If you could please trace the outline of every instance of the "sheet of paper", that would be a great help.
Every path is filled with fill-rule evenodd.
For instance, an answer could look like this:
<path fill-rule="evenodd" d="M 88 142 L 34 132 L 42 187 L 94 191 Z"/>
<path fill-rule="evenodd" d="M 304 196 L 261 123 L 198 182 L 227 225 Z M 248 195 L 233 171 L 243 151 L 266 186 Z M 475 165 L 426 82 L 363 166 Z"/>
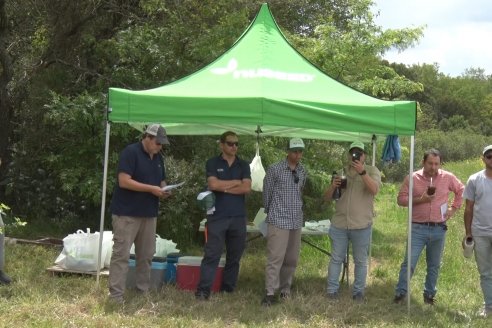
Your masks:
<path fill-rule="evenodd" d="M 441 216 L 443 221 L 445 220 L 445 216 L 447 212 L 448 206 L 448 204 L 447 203 L 443 203 L 440 207 L 441 211 Z"/>
<path fill-rule="evenodd" d="M 169 191 L 173 189 L 177 188 L 183 185 L 185 183 L 183 182 L 182 182 L 178 184 L 164 186 L 162 189 L 164 191 Z"/>
<path fill-rule="evenodd" d="M 265 238 L 267 234 L 267 225 L 266 220 L 265 222 L 267 216 L 265 212 L 264 213 L 264 208 L 260 208 L 257 213 L 253 222 L 254 224 Z"/>

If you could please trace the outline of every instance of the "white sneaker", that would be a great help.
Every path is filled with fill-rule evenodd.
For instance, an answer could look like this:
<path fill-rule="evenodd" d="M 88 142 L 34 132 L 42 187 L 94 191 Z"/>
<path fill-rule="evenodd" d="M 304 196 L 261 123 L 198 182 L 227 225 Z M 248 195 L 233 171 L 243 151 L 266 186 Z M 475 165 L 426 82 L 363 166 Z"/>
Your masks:
<path fill-rule="evenodd" d="M 492 314 L 492 308 L 483 306 L 484 307 L 479 310 L 478 315 L 479 316 L 485 318 L 490 317 Z"/>

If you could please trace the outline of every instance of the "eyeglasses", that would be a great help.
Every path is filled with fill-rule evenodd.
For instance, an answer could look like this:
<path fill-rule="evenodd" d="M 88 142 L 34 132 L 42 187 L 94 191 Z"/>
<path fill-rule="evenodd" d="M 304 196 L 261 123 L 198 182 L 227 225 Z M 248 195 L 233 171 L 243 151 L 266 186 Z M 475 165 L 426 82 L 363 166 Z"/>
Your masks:
<path fill-rule="evenodd" d="M 492 160 L 492 154 L 491 154 L 484 156 L 484 157 L 490 160 L 491 158 Z"/>
<path fill-rule="evenodd" d="M 237 147 L 239 146 L 239 142 L 235 142 L 225 141 L 225 145 L 226 144 L 230 147 L 236 146 Z"/>
<path fill-rule="evenodd" d="M 292 170 L 291 172 L 292 172 L 294 179 L 294 183 L 297 184 L 299 183 L 299 177 L 296 170 Z"/>

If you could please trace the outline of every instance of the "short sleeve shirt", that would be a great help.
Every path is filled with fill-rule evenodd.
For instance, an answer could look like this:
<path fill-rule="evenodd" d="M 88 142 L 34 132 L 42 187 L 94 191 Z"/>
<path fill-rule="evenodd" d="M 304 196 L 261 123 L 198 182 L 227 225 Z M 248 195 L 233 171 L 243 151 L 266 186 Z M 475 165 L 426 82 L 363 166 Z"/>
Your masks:
<path fill-rule="evenodd" d="M 133 180 L 146 184 L 160 186 L 162 181 L 164 181 L 166 176 L 164 163 L 161 155 L 157 154 L 152 157 L 145 151 L 141 142 L 137 142 L 128 146 L 121 152 L 118 167 L 118 174 L 122 172 L 130 175 Z M 113 214 L 123 216 L 146 217 L 157 217 L 158 213 L 159 198 L 148 192 L 141 192 L 120 188 L 117 180 L 111 203 L 111 210 Z"/>
<path fill-rule="evenodd" d="M 221 180 L 236 180 L 251 179 L 250 167 L 248 163 L 242 160 L 237 156 L 230 167 L 228 163 L 221 155 L 219 155 L 208 160 L 206 164 L 206 178 L 213 176 Z M 215 212 L 207 217 L 209 221 L 223 217 L 246 217 L 245 199 L 245 195 L 235 195 L 218 191 L 214 191 L 216 199 L 215 202 Z"/>
<path fill-rule="evenodd" d="M 487 178 L 485 174 L 485 169 L 470 176 L 468 180 L 463 194 L 463 198 L 474 201 L 472 225 L 472 235 L 477 236 L 492 236 L 492 179 Z"/>

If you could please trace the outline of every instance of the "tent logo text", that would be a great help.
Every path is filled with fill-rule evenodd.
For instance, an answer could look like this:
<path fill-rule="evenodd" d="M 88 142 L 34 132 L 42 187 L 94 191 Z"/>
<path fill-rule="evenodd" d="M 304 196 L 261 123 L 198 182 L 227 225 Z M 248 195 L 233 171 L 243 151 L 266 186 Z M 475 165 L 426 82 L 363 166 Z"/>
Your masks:
<path fill-rule="evenodd" d="M 305 83 L 310 82 L 314 79 L 314 75 L 303 73 L 292 73 L 277 71 L 270 69 L 266 68 L 246 69 L 238 69 L 238 64 L 237 59 L 233 58 L 228 62 L 227 67 L 223 67 L 213 68 L 211 70 L 212 73 L 218 75 L 223 75 L 232 74 L 233 78 L 237 79 L 242 78 L 265 78 L 281 80 L 286 81 L 301 82 Z"/>

